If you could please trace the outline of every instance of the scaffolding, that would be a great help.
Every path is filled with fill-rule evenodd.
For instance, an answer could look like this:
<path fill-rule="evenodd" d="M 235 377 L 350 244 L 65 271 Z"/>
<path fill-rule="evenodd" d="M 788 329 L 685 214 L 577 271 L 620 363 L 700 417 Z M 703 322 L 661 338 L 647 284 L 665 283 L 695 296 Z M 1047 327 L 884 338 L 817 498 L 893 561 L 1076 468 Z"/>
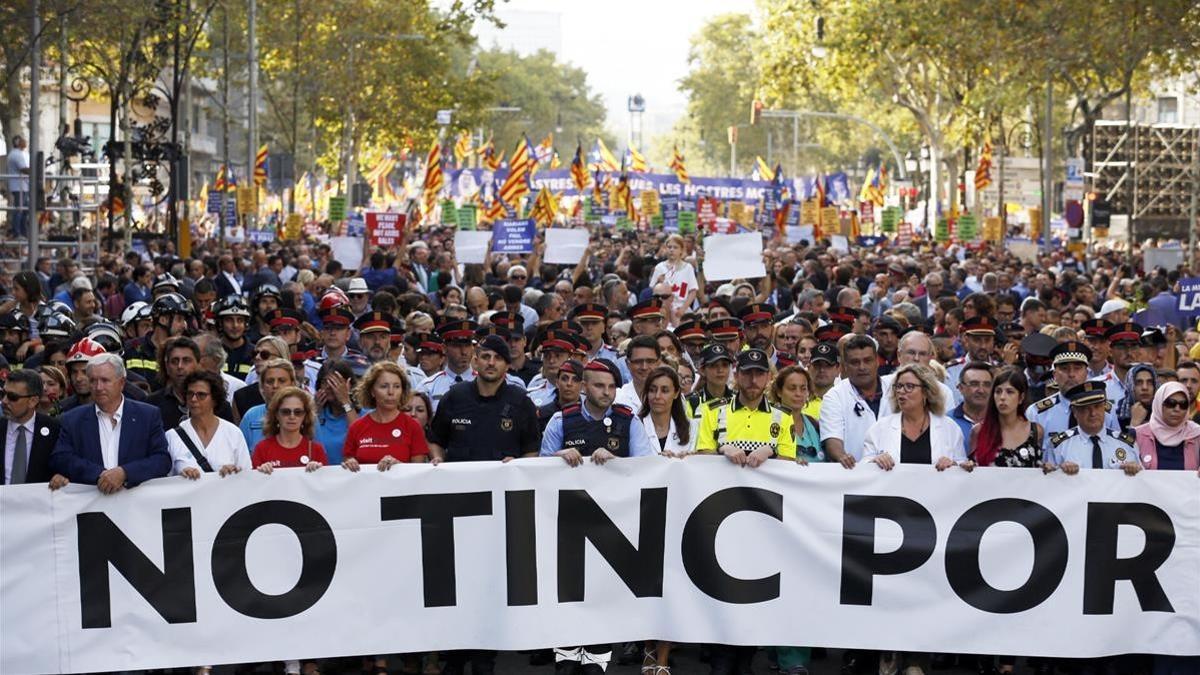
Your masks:
<path fill-rule="evenodd" d="M 38 210 L 43 215 L 35 250 L 30 251 L 30 239 L 12 239 L 11 220 L 17 211 L 28 211 L 28 206 L 17 207 L 7 204 L 0 208 L 7 216 L 0 238 L 0 266 L 9 271 L 15 271 L 29 266 L 29 261 L 45 257 L 74 259 L 87 276 L 93 276 L 100 258 L 102 231 L 98 217 L 100 206 L 107 196 L 108 164 L 91 163 L 73 165 L 69 173 L 42 175 L 46 205 Z M 0 174 L 0 180 L 32 178 L 28 175 Z"/>
<path fill-rule="evenodd" d="M 1098 121 L 1092 130 L 1092 166 L 1094 190 L 1111 204 L 1113 213 L 1130 215 L 1131 235 L 1137 238 L 1185 238 L 1189 235 L 1187 225 L 1194 195 L 1200 176 L 1197 161 L 1200 156 L 1200 127 L 1152 124 L 1133 124 L 1132 129 L 1123 121 Z"/>

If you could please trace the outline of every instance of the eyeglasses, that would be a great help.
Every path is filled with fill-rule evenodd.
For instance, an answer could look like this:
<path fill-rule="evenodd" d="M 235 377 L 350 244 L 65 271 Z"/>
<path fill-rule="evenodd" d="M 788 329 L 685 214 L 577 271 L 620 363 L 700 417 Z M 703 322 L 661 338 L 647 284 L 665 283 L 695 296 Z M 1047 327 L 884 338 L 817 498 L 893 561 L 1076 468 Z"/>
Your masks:
<path fill-rule="evenodd" d="M 928 351 L 908 349 L 901 352 L 901 354 L 909 358 L 916 359 L 931 359 L 934 353 Z"/>
<path fill-rule="evenodd" d="M 1177 399 L 1168 399 L 1163 402 L 1164 409 L 1170 409 L 1185 410 L 1189 407 L 1187 401 L 1181 401 Z"/>
<path fill-rule="evenodd" d="M 510 277 L 510 278 L 514 280 L 526 280 L 528 276 L 524 275 L 514 275 Z"/>
<path fill-rule="evenodd" d="M 15 392 L 9 391 L 5 391 L 4 394 L 9 401 L 14 402 L 20 400 L 24 398 L 31 398 L 37 396 L 33 394 L 29 394 L 23 395 Z"/>
<path fill-rule="evenodd" d="M 922 387 L 917 383 L 902 382 L 898 382 L 893 385 L 896 390 L 902 392 L 912 392 Z"/>
<path fill-rule="evenodd" d="M 254 354 L 255 358 L 266 360 L 277 358 L 277 355 L 272 352 L 264 350 L 257 350 Z"/>
<path fill-rule="evenodd" d="M 983 389 L 990 388 L 992 384 L 990 381 L 977 381 L 975 382 L 964 382 L 962 383 L 965 388 L 972 389 Z"/>
<path fill-rule="evenodd" d="M 188 391 L 185 396 L 189 399 L 195 399 L 202 400 L 206 399 L 210 397 L 210 392 L 202 391 Z"/>
<path fill-rule="evenodd" d="M 306 412 L 304 408 L 280 408 L 277 414 L 281 417 L 301 417 L 305 416 Z"/>

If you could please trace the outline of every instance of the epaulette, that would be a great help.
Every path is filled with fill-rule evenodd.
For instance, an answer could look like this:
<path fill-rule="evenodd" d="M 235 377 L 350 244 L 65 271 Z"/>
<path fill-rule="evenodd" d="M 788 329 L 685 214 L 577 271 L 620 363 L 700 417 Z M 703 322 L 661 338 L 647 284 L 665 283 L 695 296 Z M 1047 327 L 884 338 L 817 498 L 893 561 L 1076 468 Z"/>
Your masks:
<path fill-rule="evenodd" d="M 1105 404 L 1105 409 L 1106 413 L 1111 412 L 1113 404 L 1111 400 L 1110 399 L 1106 399 Z"/>
<path fill-rule="evenodd" d="M 947 363 L 946 366 L 948 368 L 956 366 L 965 364 L 967 361 L 967 356 L 963 356 L 954 359 Z"/>
<path fill-rule="evenodd" d="M 1136 442 L 1136 437 L 1134 433 L 1128 430 L 1118 431 L 1110 429 L 1106 429 L 1106 430 L 1110 436 L 1123 442 L 1132 447 Z"/>
<path fill-rule="evenodd" d="M 1038 413 L 1043 413 L 1056 405 L 1060 399 L 1058 393 L 1038 401 L 1035 406 Z"/>
<path fill-rule="evenodd" d="M 1062 442 L 1078 433 L 1078 426 L 1070 430 L 1062 432 L 1055 432 L 1050 434 L 1050 438 L 1052 445 L 1056 447 L 1060 445 Z"/>
<path fill-rule="evenodd" d="M 561 411 L 563 415 L 579 413 L 582 409 L 581 404 L 575 403 L 564 407 Z"/>
<path fill-rule="evenodd" d="M 786 415 L 792 415 L 794 411 L 789 407 L 782 404 L 771 404 L 771 406 Z"/>
<path fill-rule="evenodd" d="M 629 407 L 625 405 L 621 404 L 613 404 L 612 407 L 613 413 L 621 415 L 623 417 L 633 417 L 633 410 Z"/>
<path fill-rule="evenodd" d="M 716 398 L 708 400 L 704 405 L 709 408 L 714 409 L 718 408 L 729 403 L 730 398 Z"/>

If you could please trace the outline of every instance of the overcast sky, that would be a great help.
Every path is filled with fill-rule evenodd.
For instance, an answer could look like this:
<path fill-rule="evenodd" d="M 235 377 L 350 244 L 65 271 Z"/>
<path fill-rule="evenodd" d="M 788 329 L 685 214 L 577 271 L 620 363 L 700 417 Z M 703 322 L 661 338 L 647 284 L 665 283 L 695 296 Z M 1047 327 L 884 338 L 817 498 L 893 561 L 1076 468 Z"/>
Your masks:
<path fill-rule="evenodd" d="M 654 135 L 669 130 L 674 120 L 685 112 L 686 99 L 678 90 L 678 82 L 688 71 L 687 57 L 690 39 L 710 17 L 725 13 L 754 13 L 754 0 L 513 0 L 498 5 L 501 16 L 511 12 L 554 12 L 561 16 L 561 52 L 563 59 L 585 70 L 592 89 L 603 96 L 607 105 L 609 126 L 623 142 L 628 132 L 627 96 L 640 92 L 646 99 L 647 110 L 644 120 L 646 145 Z"/>

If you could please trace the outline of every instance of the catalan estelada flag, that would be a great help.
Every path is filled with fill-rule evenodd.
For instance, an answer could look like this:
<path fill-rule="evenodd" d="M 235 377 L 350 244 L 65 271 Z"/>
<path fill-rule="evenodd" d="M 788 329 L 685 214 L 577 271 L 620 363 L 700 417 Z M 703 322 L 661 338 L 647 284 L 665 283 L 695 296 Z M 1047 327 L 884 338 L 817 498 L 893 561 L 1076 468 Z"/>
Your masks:
<path fill-rule="evenodd" d="M 425 179 L 423 185 L 423 191 L 426 213 L 430 212 L 444 186 L 445 181 L 441 163 L 441 148 L 438 142 L 434 141 L 427 158 Z"/>
<path fill-rule="evenodd" d="M 581 143 L 577 145 L 576 152 L 571 164 L 570 171 L 573 183 L 577 191 L 583 192 L 588 182 L 588 175 L 584 163 Z"/>
<path fill-rule="evenodd" d="M 675 173 L 678 180 L 682 183 L 687 184 L 691 182 L 685 166 L 684 157 L 676 145 L 673 150 L 673 155 L 670 163 L 670 167 Z"/>
<path fill-rule="evenodd" d="M 986 141 L 981 152 L 978 165 L 974 177 L 976 191 L 981 191 L 987 187 L 992 182 L 990 172 L 993 159 L 993 149 L 990 141 Z"/>
<path fill-rule="evenodd" d="M 254 184 L 260 188 L 265 187 L 268 179 L 269 171 L 269 164 L 268 147 L 265 143 L 259 149 L 256 155 L 254 174 Z"/>

